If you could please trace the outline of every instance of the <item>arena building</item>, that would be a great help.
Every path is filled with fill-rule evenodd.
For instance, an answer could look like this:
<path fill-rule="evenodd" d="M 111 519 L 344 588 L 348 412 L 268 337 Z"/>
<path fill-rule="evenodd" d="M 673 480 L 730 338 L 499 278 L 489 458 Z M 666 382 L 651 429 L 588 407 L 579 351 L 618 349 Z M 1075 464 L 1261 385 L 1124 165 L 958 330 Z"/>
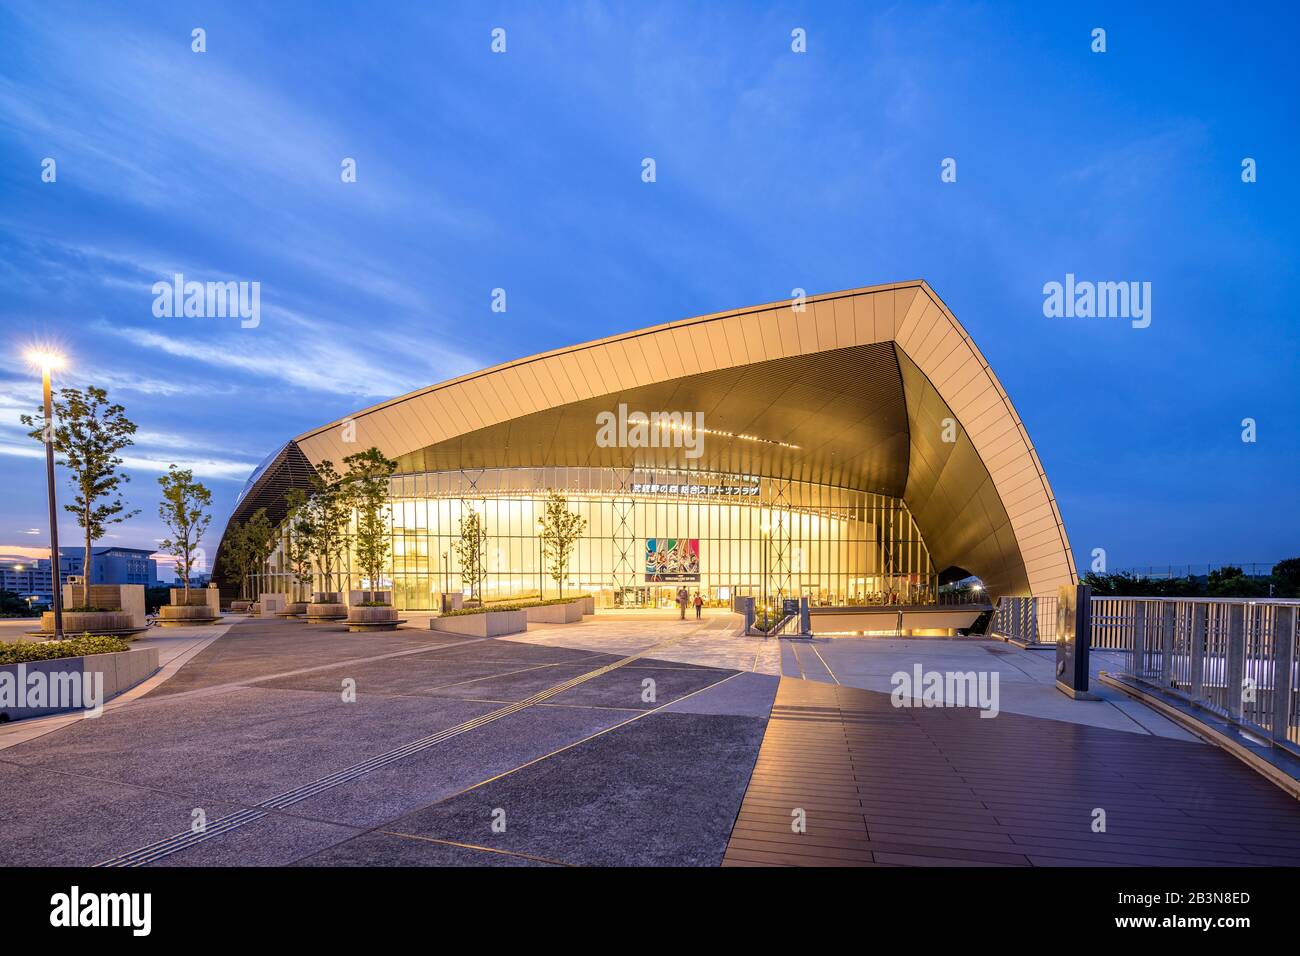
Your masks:
<path fill-rule="evenodd" d="M 806 595 L 817 605 L 924 604 L 936 602 L 940 584 L 974 574 L 990 595 L 1051 595 L 1077 577 L 1066 533 L 1044 469 L 1006 391 L 960 323 L 924 281 L 913 281 L 822 295 L 691 318 L 524 358 L 412 392 L 301 434 L 267 457 L 243 489 L 231 520 L 242 520 L 263 506 L 274 521 L 284 517 L 286 490 L 307 486 L 314 467 L 374 445 L 399 464 L 391 483 L 392 577 L 380 583 L 402 609 L 436 608 L 440 592 L 463 587 L 454 549 L 462 516 L 471 507 L 483 517 L 487 536 L 486 600 L 556 593 L 545 567 L 536 527 L 549 489 L 563 490 L 587 526 L 573 553 L 565 590 L 595 594 L 597 607 L 662 606 L 683 585 L 717 604 L 745 594 L 771 600 Z M 235 585 L 222 540 L 215 575 L 227 588 Z M 287 590 L 279 553 L 263 589 Z"/>

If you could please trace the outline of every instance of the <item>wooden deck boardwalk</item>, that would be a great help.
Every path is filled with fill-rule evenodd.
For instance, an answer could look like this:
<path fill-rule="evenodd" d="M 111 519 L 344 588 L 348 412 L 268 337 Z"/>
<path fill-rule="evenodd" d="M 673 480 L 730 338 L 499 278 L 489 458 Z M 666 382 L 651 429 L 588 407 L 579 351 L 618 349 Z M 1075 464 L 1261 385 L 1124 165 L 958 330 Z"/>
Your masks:
<path fill-rule="evenodd" d="M 888 694 L 786 677 L 781 682 L 759 756 L 722 865 L 866 866 L 1241 865 L 1300 865 L 1300 804 L 1215 746 L 1006 713 L 989 720 L 970 708 L 894 708 Z M 803 810 L 807 832 L 793 832 L 794 813 Z M 1105 832 L 1093 832 L 1094 814 L 1105 811 Z"/>

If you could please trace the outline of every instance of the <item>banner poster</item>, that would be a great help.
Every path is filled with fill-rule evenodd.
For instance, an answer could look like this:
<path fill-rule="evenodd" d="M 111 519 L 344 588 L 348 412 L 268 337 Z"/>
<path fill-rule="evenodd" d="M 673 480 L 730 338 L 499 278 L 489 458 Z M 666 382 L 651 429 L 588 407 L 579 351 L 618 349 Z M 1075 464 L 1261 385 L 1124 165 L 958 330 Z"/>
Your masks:
<path fill-rule="evenodd" d="M 653 538 L 646 540 L 645 569 L 645 579 L 647 583 L 684 583 L 700 581 L 700 554 L 699 539 Z"/>

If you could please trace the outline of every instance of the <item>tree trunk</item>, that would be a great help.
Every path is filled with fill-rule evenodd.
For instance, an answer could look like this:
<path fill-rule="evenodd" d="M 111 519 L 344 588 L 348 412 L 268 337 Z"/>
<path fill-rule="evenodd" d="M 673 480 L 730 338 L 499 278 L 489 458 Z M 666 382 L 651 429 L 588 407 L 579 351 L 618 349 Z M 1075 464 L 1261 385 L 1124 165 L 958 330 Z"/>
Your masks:
<path fill-rule="evenodd" d="M 85 549 L 83 563 L 83 596 L 82 607 L 89 607 L 90 572 L 92 555 L 92 543 L 89 518 L 89 512 L 87 508 L 86 520 Z M 54 571 L 56 581 L 58 576 L 57 566 Z"/>
<path fill-rule="evenodd" d="M 183 564 L 182 568 L 183 582 L 183 602 L 187 607 L 189 604 L 189 595 L 190 589 L 189 576 L 190 559 L 188 549 L 183 552 Z"/>

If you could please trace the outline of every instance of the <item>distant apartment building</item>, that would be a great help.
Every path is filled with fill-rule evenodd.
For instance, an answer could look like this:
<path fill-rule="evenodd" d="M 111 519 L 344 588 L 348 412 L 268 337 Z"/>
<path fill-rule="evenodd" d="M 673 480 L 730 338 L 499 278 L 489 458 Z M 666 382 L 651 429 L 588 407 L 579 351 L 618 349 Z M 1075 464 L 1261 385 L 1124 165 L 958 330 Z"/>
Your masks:
<path fill-rule="evenodd" d="M 158 585 L 157 567 L 150 550 L 111 546 L 93 549 L 89 579 L 92 584 L 139 584 L 149 587 Z M 50 562 L 48 558 L 32 559 L 0 559 L 0 589 L 15 593 L 35 604 L 51 604 L 52 596 Z M 70 576 L 82 576 L 85 552 L 81 549 L 60 548 L 59 577 L 60 584 L 66 584 Z"/>
<path fill-rule="evenodd" d="M 5 559 L 0 561 L 0 591 L 7 591 L 18 595 L 32 604 L 49 602 L 50 582 L 49 563 L 47 559 L 33 559 L 27 560 Z"/>

